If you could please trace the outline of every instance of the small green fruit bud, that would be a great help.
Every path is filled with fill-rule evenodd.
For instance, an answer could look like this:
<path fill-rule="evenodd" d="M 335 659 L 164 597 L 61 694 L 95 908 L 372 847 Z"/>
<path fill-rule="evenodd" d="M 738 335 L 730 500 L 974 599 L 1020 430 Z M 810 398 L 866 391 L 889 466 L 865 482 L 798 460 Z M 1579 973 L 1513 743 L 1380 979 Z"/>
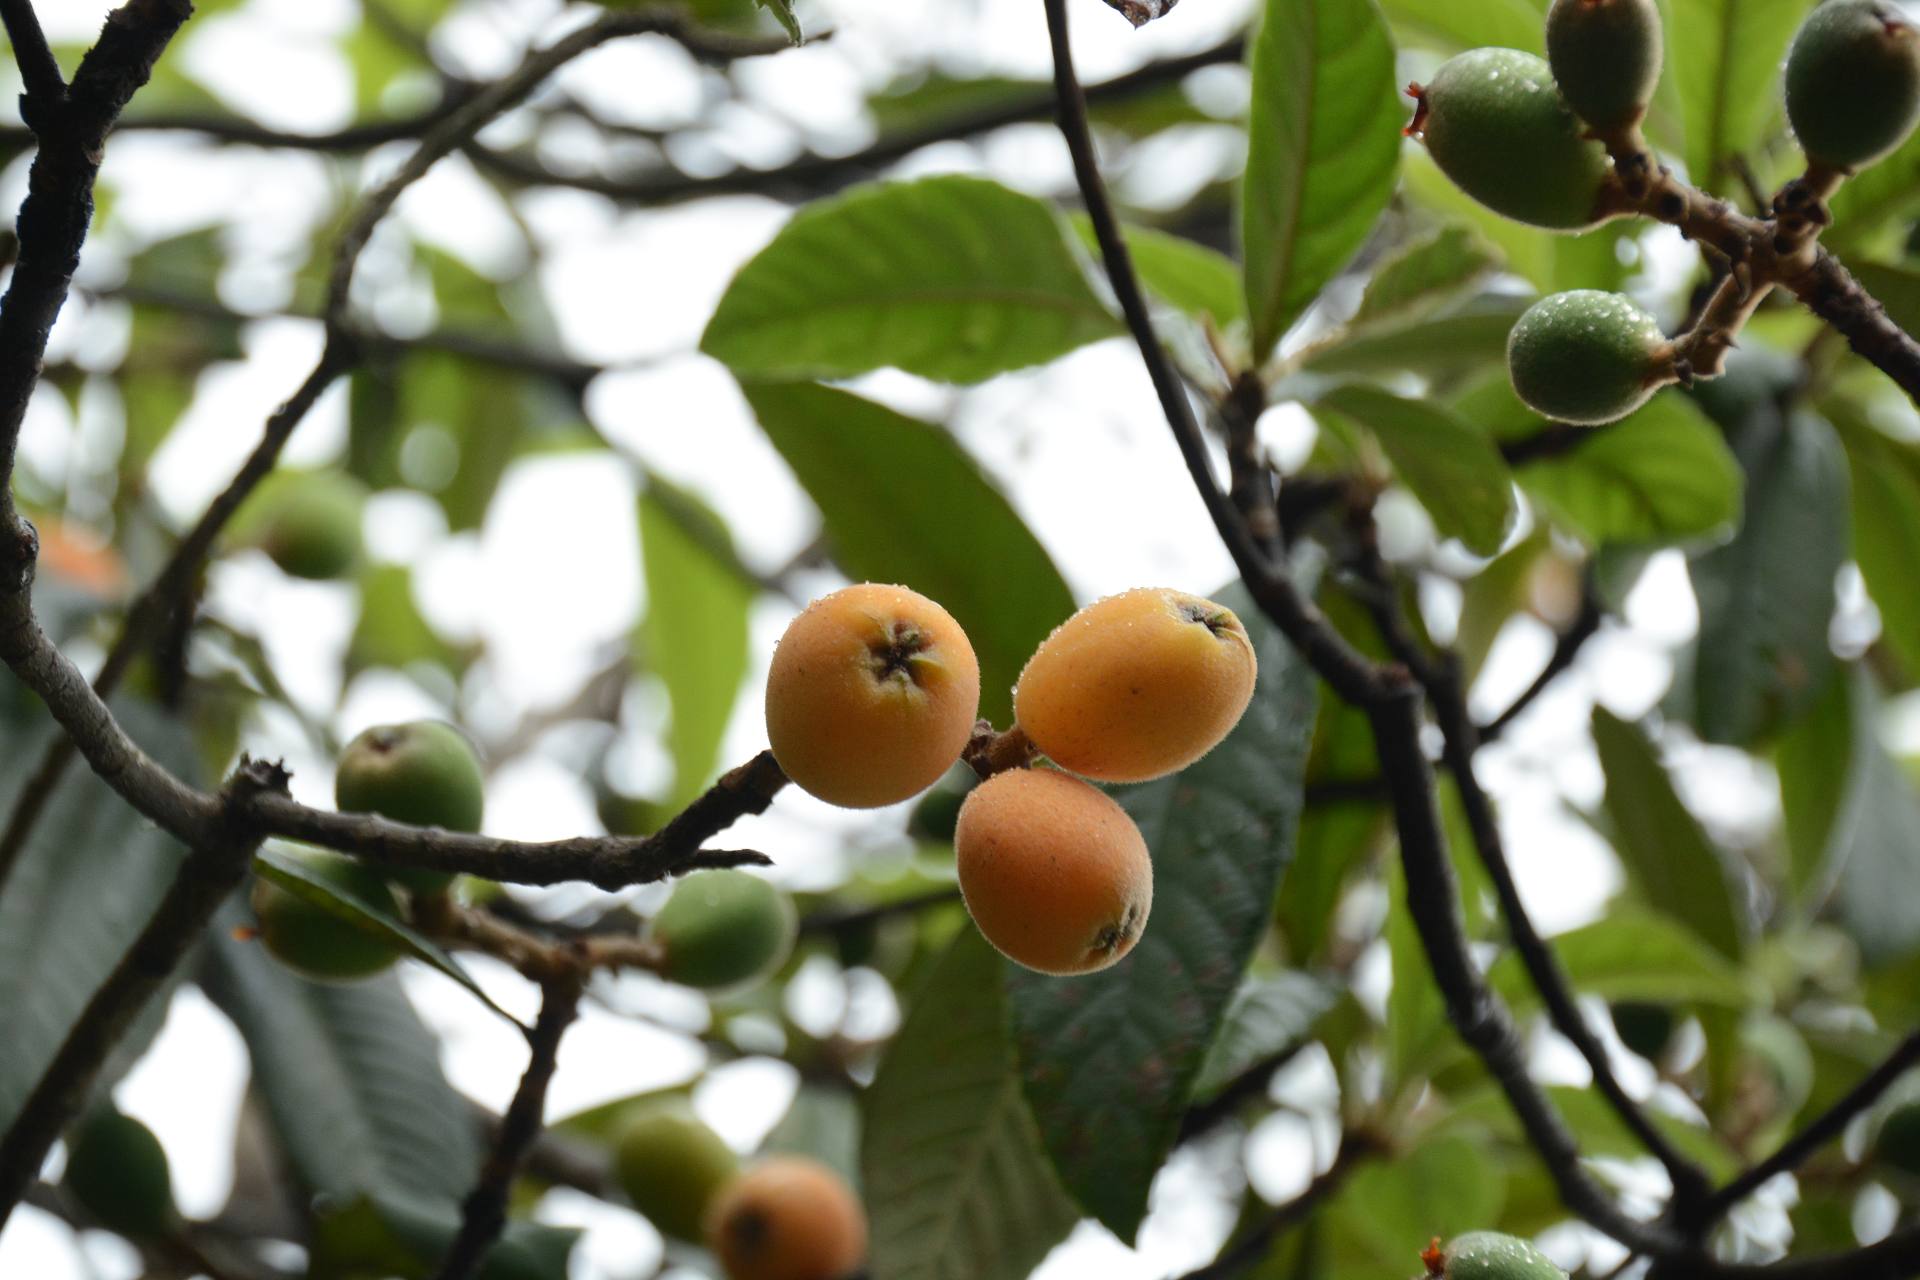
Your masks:
<path fill-rule="evenodd" d="M 771 883 L 737 869 L 698 871 L 681 881 L 652 923 L 651 935 L 665 950 L 660 973 L 668 980 L 703 989 L 727 988 L 756 979 L 783 962 L 793 945 L 798 924 L 791 901 Z"/>
<path fill-rule="evenodd" d="M 398 955 L 386 940 L 262 878 L 255 883 L 252 900 L 261 939 L 269 952 L 291 969 L 318 981 L 349 981 L 368 977 L 390 966 Z M 396 904 L 385 879 L 368 863 L 316 850 L 298 855 L 308 870 L 373 908 L 394 911 Z"/>
<path fill-rule="evenodd" d="M 1440 1251 L 1423 1255 L 1429 1275 L 1444 1280 L 1568 1280 L 1567 1274 L 1531 1243 L 1518 1237 L 1492 1231 L 1479 1231 L 1462 1234 Z"/>
<path fill-rule="evenodd" d="M 1549 229 L 1575 231 L 1595 225 L 1607 216 L 1601 199 L 1610 164 L 1600 145 L 1583 137 L 1582 127 L 1560 95 L 1548 64 L 1536 56 L 1505 48 L 1481 48 L 1457 56 L 1441 66 L 1427 85 L 1409 88 L 1420 104 L 1407 133 L 1422 137 L 1436 165 L 1467 194 L 1505 217 Z"/>
<path fill-rule="evenodd" d="M 664 1235 L 691 1242 L 702 1241 L 705 1215 L 718 1192 L 738 1174 L 738 1157 L 713 1130 L 703 1123 L 684 1099 L 673 1097 L 637 1104 L 618 1132 L 614 1154 L 616 1177 L 632 1205 Z"/>
<path fill-rule="evenodd" d="M 1657 1060 L 1662 1057 L 1675 1029 L 1676 1019 L 1672 1009 L 1664 1005 L 1635 1001 L 1623 1001 L 1613 1005 L 1610 1011 L 1616 1032 L 1622 1042 L 1629 1050 L 1646 1059 Z"/>
<path fill-rule="evenodd" d="M 140 1121 L 105 1106 L 90 1113 L 68 1136 L 68 1157 L 63 1182 L 72 1195 L 103 1227 L 139 1240 L 166 1235 L 175 1227 L 177 1218 L 166 1152 L 152 1132 Z"/>
<path fill-rule="evenodd" d="M 1550 420 L 1578 425 L 1600 425 L 1621 418 L 1643 404 L 1672 373 L 1672 352 L 1653 317 L 1622 295 L 1593 290 L 1578 290 L 1552 295 L 1534 304 L 1516 321 L 1508 342 L 1509 371 L 1514 389 L 1523 402 Z"/>
<path fill-rule="evenodd" d="M 1879 159 L 1898 146 L 1920 121 L 1920 31 L 1889 0 L 1830 0 L 1811 11 L 1790 47 L 1786 62 L 1785 95 L 1788 118 L 1801 147 L 1810 160 L 1840 170 L 1855 169 Z"/>
<path fill-rule="evenodd" d="M 1876 1162 L 1920 1178 L 1920 1102 L 1908 1102 L 1895 1107 L 1885 1116 L 1874 1142 L 1873 1152 Z"/>
<path fill-rule="evenodd" d="M 1638 122 L 1651 99 L 1660 74 L 1663 46 L 1661 17 L 1654 0 L 1553 0 L 1545 23 L 1549 64 L 1562 95 L 1577 116 L 1595 129 L 1615 129 Z"/>
<path fill-rule="evenodd" d="M 479 831 L 484 813 L 485 778 L 478 756 L 466 738 L 454 727 L 434 720 L 370 728 L 354 739 L 342 753 L 336 777 L 336 804 L 342 812 L 374 813 L 399 822 L 466 833 Z M 388 870 L 387 876 L 416 895 L 443 892 L 453 877 L 442 871 L 408 868 Z"/>
<path fill-rule="evenodd" d="M 236 539 L 260 548 L 287 574 L 304 579 L 325 580 L 343 576 L 357 563 L 362 551 L 361 522 L 368 491 L 357 479 L 335 471 L 281 473 L 262 486 L 235 521 Z"/>

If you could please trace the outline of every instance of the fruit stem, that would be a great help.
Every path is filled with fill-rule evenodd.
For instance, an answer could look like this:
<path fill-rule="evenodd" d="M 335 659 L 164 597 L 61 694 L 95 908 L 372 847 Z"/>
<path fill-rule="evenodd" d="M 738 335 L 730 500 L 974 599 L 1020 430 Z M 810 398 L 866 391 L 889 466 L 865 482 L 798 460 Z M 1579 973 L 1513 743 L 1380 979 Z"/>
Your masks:
<path fill-rule="evenodd" d="M 976 723 L 971 739 L 960 757 L 983 780 L 1002 772 L 1030 765 L 1039 752 L 1025 732 L 1017 723 L 1004 733 L 997 732 L 989 721 L 982 719 Z"/>

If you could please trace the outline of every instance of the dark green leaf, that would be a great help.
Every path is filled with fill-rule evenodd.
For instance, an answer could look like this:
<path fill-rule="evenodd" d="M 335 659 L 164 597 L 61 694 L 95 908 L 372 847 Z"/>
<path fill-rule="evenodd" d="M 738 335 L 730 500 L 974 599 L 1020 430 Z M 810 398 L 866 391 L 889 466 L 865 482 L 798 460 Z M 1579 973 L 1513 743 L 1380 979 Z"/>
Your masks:
<path fill-rule="evenodd" d="M 1393 44 L 1373 0 L 1269 0 L 1250 54 L 1253 79 L 1248 162 L 1243 182 L 1242 233 L 1247 298 L 1255 356 L 1264 356 L 1359 248 L 1393 194 L 1404 114 L 1396 94 Z"/>
<path fill-rule="evenodd" d="M 1789 717 L 1817 691 L 1832 663 L 1828 637 L 1836 580 L 1848 550 L 1848 480 L 1844 453 L 1833 429 L 1823 420 L 1803 413 L 1788 419 L 1763 411 L 1734 436 L 1735 451 L 1746 474 L 1746 515 L 1733 541 L 1690 562 L 1701 617 L 1694 682 L 1696 728 L 1710 742 L 1747 746 Z"/>
<path fill-rule="evenodd" d="M 1911 213 L 1920 203 L 1920 132 L 1914 133 L 1891 155 L 1851 177 L 1829 201 L 1834 223 L 1823 235 L 1823 242 L 1834 249 L 1851 251 L 1872 243 L 1876 237 L 1892 220 Z"/>
<path fill-rule="evenodd" d="M 482 1154 L 470 1105 L 450 1088 L 440 1068 L 439 1047 L 404 996 L 392 973 L 349 985 L 317 984 L 298 978 L 272 961 L 258 945 L 221 938 L 212 946 L 202 983 L 239 1029 L 251 1055 L 254 1087 L 262 1093 L 279 1145 L 299 1183 L 310 1192 L 349 1200 L 361 1194 L 454 1207 L 470 1188 Z"/>
<path fill-rule="evenodd" d="M 1832 902 L 1839 919 L 1867 962 L 1881 967 L 1920 948 L 1920 919 L 1910 907 L 1920 894 L 1920 853 L 1916 852 L 1915 833 L 1920 830 L 1920 798 L 1911 779 L 1879 741 L 1880 697 L 1868 673 L 1857 668 L 1845 676 L 1850 700 L 1851 743 L 1844 794 L 1827 840 L 1828 866 L 1837 877 Z"/>
<path fill-rule="evenodd" d="M 1332 411 L 1371 433 L 1391 460 L 1399 478 L 1428 511 L 1442 536 L 1458 538 L 1469 550 L 1487 557 L 1499 550 L 1516 515 L 1511 477 L 1504 461 L 1483 432 L 1445 410 L 1423 402 L 1399 397 L 1369 386 L 1351 384 L 1335 388 L 1317 398 L 1317 407 Z"/>
<path fill-rule="evenodd" d="M 802 1082 L 785 1114 L 764 1139 L 761 1151 L 804 1155 L 830 1166 L 857 1188 L 861 1185 L 860 1155 L 861 1137 L 861 1099 L 871 1099 L 871 1092 L 853 1093 L 844 1088 Z"/>
<path fill-rule="evenodd" d="M 185 858 L 185 850 L 130 807 L 89 769 L 70 765 L 0 893 L 0 1008 L 7 1011 L 0 1055 L 0 1129 L 8 1126 L 83 1009 L 151 917 Z M 195 774 L 193 747 L 176 723 L 141 703 L 121 698 L 114 707 L 126 730 L 162 763 L 190 778 Z M 30 725 L 0 721 L 0 753 L 11 765 L 0 772 L 0 813 L 11 813 L 13 801 L 46 741 L 44 711 Z M 107 1072 L 112 1079 L 143 1049 L 165 1015 L 165 999 L 155 999 Z M 0 673 L 0 686 L 16 685 L 12 673 Z"/>
<path fill-rule="evenodd" d="M 1116 796 L 1139 825 L 1155 861 L 1153 917 L 1132 953 L 1107 971 L 1068 980 L 1010 970 L 1014 1027 L 1029 1098 L 1052 1158 L 1078 1202 L 1124 1239 L 1132 1239 L 1146 1208 L 1148 1187 L 1171 1146 L 1191 1089 L 1257 940 L 1266 929 L 1276 884 L 1292 853 L 1316 689 L 1307 670 L 1237 585 L 1215 598 L 1237 609 L 1255 640 L 1261 676 L 1251 707 L 1226 742 L 1176 776 L 1119 791 Z"/>
<path fill-rule="evenodd" d="M 1721 856 L 1679 798 L 1653 746 L 1639 728 L 1596 706 L 1591 724 L 1607 784 L 1605 806 L 1615 831 L 1614 846 L 1645 905 L 1679 922 L 1724 956 L 1738 960 L 1743 948 L 1744 927 Z"/>
<path fill-rule="evenodd" d="M 1073 1226 L 1079 1215 L 1050 1167 L 1022 1092 L 1007 1021 L 1007 998 L 1001 975 L 1006 962 L 970 927 L 962 932 L 930 975 L 888 1051 L 871 1088 L 865 1092 L 862 1165 L 872 1226 L 872 1263 L 875 1274 L 909 1280 L 1025 1275 Z"/>
<path fill-rule="evenodd" d="M 807 385 L 746 384 L 744 390 L 763 428 L 820 509 L 837 562 L 854 578 L 903 584 L 939 602 L 963 625 L 980 659 L 982 680 L 981 715 L 1004 725 L 1011 713 L 1011 688 L 1027 659 L 1056 625 L 1074 612 L 1073 598 L 1047 553 L 975 462 L 944 430 L 839 390 Z"/>
<path fill-rule="evenodd" d="M 1825 685 L 1819 698 L 1786 729 L 1775 748 L 1775 761 L 1780 785 L 1787 861 L 1787 880 L 1793 902 L 1805 904 L 1821 899 L 1832 881 L 1837 856 L 1852 820 L 1850 799 L 1857 799 L 1858 789 L 1850 787 L 1856 754 L 1862 745 L 1859 725 L 1853 713 L 1852 674 L 1838 671 Z"/>
<path fill-rule="evenodd" d="M 1300 367 L 1315 374 L 1372 374 L 1408 372 L 1426 374 L 1457 373 L 1504 362 L 1506 345 L 1512 326 L 1525 307 L 1525 299 L 1489 298 L 1457 313 L 1402 324 L 1343 333 L 1302 353 Z"/>
<path fill-rule="evenodd" d="M 740 573 L 728 527 L 696 498 L 656 478 L 651 478 L 639 504 L 641 556 L 647 584 L 647 612 L 640 631 L 648 669 L 663 680 L 672 706 L 666 741 L 675 766 L 675 782 L 666 804 L 675 812 L 703 792 L 714 772 L 728 720 L 746 672 L 749 655 L 748 614 L 755 592 Z"/>
<path fill-rule="evenodd" d="M 701 348 L 746 378 L 840 378 L 890 365 L 934 379 L 968 383 L 1048 360 L 1122 330 L 1093 293 L 1070 251 L 1057 214 L 1046 203 L 974 177 L 944 176 L 911 182 L 875 184 L 808 205 L 735 277 L 702 338 Z"/>

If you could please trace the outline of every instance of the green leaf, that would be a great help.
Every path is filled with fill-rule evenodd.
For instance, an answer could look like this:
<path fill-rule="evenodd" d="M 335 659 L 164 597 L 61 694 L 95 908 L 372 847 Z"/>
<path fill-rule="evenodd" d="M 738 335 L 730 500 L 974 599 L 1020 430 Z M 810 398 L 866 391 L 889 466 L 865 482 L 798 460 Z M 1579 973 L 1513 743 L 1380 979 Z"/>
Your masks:
<path fill-rule="evenodd" d="M 1010 968 L 1014 1028 L 1028 1097 L 1056 1167 L 1077 1200 L 1124 1240 L 1131 1240 L 1146 1209 L 1148 1188 L 1174 1140 L 1187 1099 L 1256 943 L 1267 928 L 1275 886 L 1292 853 L 1316 689 L 1307 669 L 1237 584 L 1215 598 L 1237 610 L 1254 638 L 1261 676 L 1253 701 L 1234 733 L 1200 761 L 1173 777 L 1120 790 L 1116 797 L 1139 826 L 1155 862 L 1155 898 L 1151 921 L 1130 956 L 1105 971 L 1065 981 Z"/>
<path fill-rule="evenodd" d="M 745 384 L 744 391 L 763 428 L 820 509 L 835 558 L 850 577 L 905 585 L 939 602 L 963 625 L 981 662 L 981 715 L 1001 725 L 1010 721 L 1012 686 L 1027 659 L 1055 626 L 1074 612 L 1073 597 L 1042 546 L 973 459 L 943 429 L 841 391 L 810 385 Z"/>
<path fill-rule="evenodd" d="M 0 1058 L 0 1130 L 8 1127 L 87 1004 L 152 916 L 184 860 L 187 852 L 128 805 L 89 769 L 71 765 L 0 892 L 0 1007 L 7 1011 Z M 123 697 L 114 706 L 123 727 L 165 766 L 191 779 L 196 772 L 192 745 L 176 723 L 146 705 Z M 7 814 L 47 740 L 45 712 L 36 706 L 32 724 L 0 721 L 0 753 L 12 766 L 0 772 L 0 812 Z M 137 1057 L 165 1017 L 166 1001 L 156 998 L 106 1070 L 113 1079 Z M 11 672 L 0 675 L 0 687 L 17 686 Z"/>
<path fill-rule="evenodd" d="M 1851 405 L 1830 401 L 1823 405 L 1840 434 L 1849 466 L 1852 493 L 1851 518 L 1853 554 L 1882 620 L 1882 636 L 1909 673 L 1920 674 L 1920 581 L 1913 572 L 1912 548 L 1920 545 L 1920 448 L 1882 433 Z"/>
<path fill-rule="evenodd" d="M 1834 431 L 1824 420 L 1804 413 L 1784 420 L 1776 413 L 1761 412 L 1734 435 L 1735 451 L 1746 474 L 1746 517 L 1737 535 L 1726 545 L 1693 559 L 1690 568 L 1701 615 L 1694 682 L 1696 728 L 1708 742 L 1747 746 L 1792 715 L 1816 692 L 1833 662 L 1827 634 L 1834 607 L 1836 575 L 1847 557 L 1849 505 L 1845 455 Z"/>
<path fill-rule="evenodd" d="M 1664 917 L 1635 910 L 1615 910 L 1597 922 L 1556 935 L 1548 942 L 1572 987 L 1580 993 L 1607 999 L 1712 1004 L 1744 1009 L 1751 993 L 1739 970 L 1692 933 Z M 1489 970 L 1489 982 L 1516 1010 L 1537 1006 L 1539 1000 L 1518 954 L 1508 953 Z"/>
<path fill-rule="evenodd" d="M 440 1261 L 460 1230 L 461 1215 L 450 1206 L 425 1206 L 405 1198 L 361 1196 L 343 1205 L 327 1205 L 317 1220 L 309 1280 L 358 1280 L 371 1274 L 403 1280 L 427 1280 L 438 1273 Z M 477 1280 L 566 1280 L 572 1248 L 582 1233 L 577 1229 L 553 1227 L 531 1222 L 510 1222 L 475 1272 Z"/>
<path fill-rule="evenodd" d="M 1198 1102 L 1214 1097 L 1223 1086 L 1258 1063 L 1305 1041 L 1319 1018 L 1336 1004 L 1340 989 L 1323 979 L 1302 971 L 1286 971 L 1276 975 L 1250 980 L 1236 995 L 1221 1021 L 1220 1031 L 1202 1065 L 1193 1090 L 1193 1101 Z"/>
<path fill-rule="evenodd" d="M 494 1002 L 463 969 L 437 944 L 378 905 L 367 902 L 350 891 L 320 875 L 288 851 L 269 843 L 256 855 L 253 864 L 255 873 L 301 900 L 318 907 L 350 925 L 384 940 L 399 952 L 419 960 L 452 979 L 503 1018 L 520 1024 Z"/>
<path fill-rule="evenodd" d="M 793 0 L 758 0 L 759 5 L 773 15 L 776 20 L 785 31 L 793 44 L 798 45 L 803 42 L 803 33 L 793 9 Z"/>
<path fill-rule="evenodd" d="M 1467 5 L 1458 0 L 1384 0 L 1384 6 L 1396 29 L 1414 32 L 1422 41 L 1453 49 L 1467 49 L 1488 45 L 1514 48 L 1537 53 L 1543 50 L 1543 18 L 1546 5 L 1528 0 L 1483 0 Z"/>
<path fill-rule="evenodd" d="M 1644 1147 L 1600 1094 L 1590 1087 L 1546 1086 L 1546 1095 L 1577 1138 L 1583 1156 L 1645 1157 Z M 1477 1138 L 1483 1152 L 1487 1133 L 1517 1148 L 1528 1146 L 1527 1139 L 1503 1092 L 1495 1086 L 1456 1099 L 1444 1131 L 1452 1133 L 1463 1129 Z M 1681 1120 L 1656 1108 L 1648 1108 L 1649 1118 L 1679 1149 L 1702 1164 L 1717 1179 L 1732 1177 L 1742 1167 L 1736 1156 L 1707 1128 Z M 1557 1221 L 1565 1212 L 1555 1199 L 1553 1218 Z"/>
<path fill-rule="evenodd" d="M 1499 297 L 1483 299 L 1460 311 L 1397 325 L 1346 331 L 1301 352 L 1300 368 L 1314 374 L 1457 374 L 1493 364 L 1504 366 L 1506 344 L 1513 324 L 1525 308 L 1526 300 Z"/>
<path fill-rule="evenodd" d="M 264 1100 L 280 1148 L 302 1188 L 346 1200 L 363 1194 L 453 1207 L 467 1193 L 479 1169 L 481 1152 L 470 1104 L 451 1089 L 441 1071 L 438 1044 L 406 1000 L 394 973 L 348 985 L 309 983 L 277 965 L 259 946 L 220 936 L 211 947 L 202 981 L 210 996 L 234 1020 L 251 1054 L 253 1085 Z"/>
<path fill-rule="evenodd" d="M 1147 291 L 1180 311 L 1196 318 L 1207 317 L 1222 331 L 1246 317 L 1238 269 L 1229 258 L 1215 250 L 1180 236 L 1140 226 L 1125 226 L 1121 231 L 1138 277 Z M 1073 229 L 1090 252 L 1098 254 L 1098 246 L 1090 218 L 1077 212 L 1069 218 Z"/>
<path fill-rule="evenodd" d="M 1743 948 L 1744 927 L 1721 856 L 1679 798 L 1653 746 L 1638 728 L 1596 705 L 1591 727 L 1606 780 L 1605 808 L 1615 830 L 1614 847 L 1645 905 L 1676 920 L 1721 954 L 1737 961 Z"/>
<path fill-rule="evenodd" d="M 1359 384 L 1336 387 L 1317 399 L 1317 407 L 1334 412 L 1374 435 L 1392 462 L 1397 475 L 1431 515 L 1442 536 L 1457 538 L 1474 553 L 1489 557 L 1499 550 L 1516 515 L 1511 476 L 1504 461 L 1483 432 L 1444 409 Z"/>
<path fill-rule="evenodd" d="M 1808 8 L 1807 0 L 1669 0 L 1665 67 L 1677 85 L 1686 138 L 1685 155 L 1688 177 L 1697 185 L 1723 194 L 1737 190 L 1736 175 L 1726 162 L 1754 151 L 1781 112 L 1780 70 L 1789 41 Z"/>
<path fill-rule="evenodd" d="M 1837 252 L 1850 253 L 1874 242 L 1889 223 L 1911 213 L 1920 203 L 1920 131 L 1909 137 L 1894 153 L 1853 176 L 1829 200 L 1834 222 L 1822 235 L 1823 243 Z"/>
<path fill-rule="evenodd" d="M 1397 174 L 1403 113 L 1396 91 L 1393 45 L 1373 0 L 1269 0 L 1250 54 L 1253 83 L 1247 168 L 1243 178 L 1242 239 L 1248 309 L 1255 355 L 1262 358 L 1361 246 L 1392 195 Z"/>
<path fill-rule="evenodd" d="M 1408 1270 L 1410 1257 L 1417 1266 L 1419 1249 L 1435 1235 L 1447 1238 L 1464 1231 L 1484 1227 L 1497 1218 L 1504 1196 L 1504 1177 L 1498 1164 L 1489 1160 L 1480 1146 L 1464 1138 L 1442 1136 L 1423 1141 L 1411 1151 L 1395 1153 L 1390 1160 L 1370 1161 L 1353 1172 L 1330 1208 L 1334 1230 L 1349 1251 L 1368 1262 L 1361 1274 L 1397 1275 Z"/>
<path fill-rule="evenodd" d="M 364 567 L 360 576 L 361 607 L 345 661 L 349 675 L 373 667 L 403 668 L 418 662 L 436 663 L 455 673 L 464 665 L 462 653 L 436 633 L 420 611 L 413 593 L 412 571 L 407 565 L 379 563 Z"/>
<path fill-rule="evenodd" d="M 1045 203 L 976 177 L 944 176 L 910 182 L 873 184 L 805 206 L 734 278 L 701 339 L 701 349 L 746 378 L 842 378 L 889 365 L 933 379 L 966 383 L 1048 361 L 1086 344 L 1123 330 L 1093 293 L 1071 252 L 1056 212 Z"/>
<path fill-rule="evenodd" d="M 1382 263 L 1372 275 L 1349 326 L 1358 327 L 1404 321 L 1423 316 L 1474 286 L 1499 265 L 1498 254 L 1468 227 L 1449 225 L 1402 247 L 1395 255 Z"/>
<path fill-rule="evenodd" d="M 673 709 L 665 738 L 675 766 L 675 784 L 665 803 L 676 812 L 702 792 L 713 776 L 728 721 L 746 672 L 749 656 L 748 612 L 756 592 L 741 576 L 728 527 L 695 497 L 651 476 L 638 504 L 641 557 L 647 584 L 647 612 L 640 631 L 648 668 L 664 682 Z"/>
<path fill-rule="evenodd" d="M 1911 268 L 1873 263 L 1849 262 L 1848 266 L 1862 286 L 1881 303 L 1894 323 L 1910 333 L 1920 329 L 1920 272 Z"/>
<path fill-rule="evenodd" d="M 896 1280 L 971 1280 L 975 1277 L 1026 1275 L 1071 1229 L 1079 1215 L 1050 1167 L 1021 1089 L 1008 1027 L 1002 958 L 970 927 L 960 934 L 932 972 L 887 1051 L 871 1089 L 865 1090 L 862 1165 L 872 1226 L 872 1270 Z"/>
<path fill-rule="evenodd" d="M 1460 1042 L 1452 1035 L 1443 995 L 1438 988 L 1416 923 L 1409 908 L 1403 865 L 1396 853 L 1385 876 L 1388 901 L 1384 935 L 1387 946 L 1392 983 L 1386 1007 L 1386 1080 L 1399 1089 L 1419 1081 L 1444 1065 L 1448 1057 L 1460 1052 Z"/>
<path fill-rule="evenodd" d="M 1850 812 L 1852 765 L 1861 745 L 1860 726 L 1853 713 L 1852 677 L 1845 672 L 1828 679 L 1819 698 L 1789 726 L 1776 745 L 1774 756 L 1781 792 L 1788 884 L 1793 902 L 1810 906 L 1825 894 L 1853 816 Z"/>
<path fill-rule="evenodd" d="M 1744 476 L 1720 429 L 1688 399 L 1665 392 L 1623 420 L 1582 433 L 1569 449 L 1518 464 L 1513 472 L 1522 489 L 1554 525 L 1591 545 L 1656 546 L 1714 538 L 1731 530 L 1740 517 Z M 1492 375 L 1454 403 L 1456 412 L 1504 441 L 1525 439 L 1549 430 L 1549 424 L 1518 401 L 1505 374 Z"/>

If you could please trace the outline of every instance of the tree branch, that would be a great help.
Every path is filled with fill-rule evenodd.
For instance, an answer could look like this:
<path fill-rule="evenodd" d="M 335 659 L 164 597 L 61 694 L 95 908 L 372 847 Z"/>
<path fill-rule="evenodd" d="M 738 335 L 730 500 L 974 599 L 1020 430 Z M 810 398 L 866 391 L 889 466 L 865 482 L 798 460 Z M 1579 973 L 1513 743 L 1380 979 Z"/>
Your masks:
<path fill-rule="evenodd" d="M 28 0 L 9 0 L 5 23 L 21 57 L 29 91 L 22 104 L 39 145 L 17 222 L 18 253 L 9 286 L 0 304 L 0 591 L 24 590 L 30 580 L 33 542 L 14 510 L 11 487 L 19 433 L 44 355 L 49 333 L 67 297 L 93 211 L 92 193 L 107 132 L 191 10 L 190 0 L 130 0 L 108 16 L 97 44 L 83 59 L 64 95 L 53 90 L 59 74 L 45 48 Z"/>
<path fill-rule="evenodd" d="M 1431 771 L 1420 744 L 1419 691 L 1402 667 L 1377 666 L 1355 652 L 1260 552 L 1238 512 L 1218 488 L 1180 381 L 1156 337 L 1100 174 L 1088 129 L 1084 99 L 1073 70 L 1065 0 L 1045 0 L 1061 126 L 1111 283 L 1187 465 L 1218 531 L 1256 600 L 1307 661 L 1339 694 L 1367 711 L 1392 799 L 1406 872 L 1408 902 L 1453 1024 L 1498 1082 L 1550 1171 L 1565 1203 L 1599 1229 L 1638 1250 L 1665 1256 L 1687 1251 L 1685 1243 L 1663 1228 L 1626 1217 L 1582 1166 L 1576 1143 L 1545 1095 L 1529 1076 L 1510 1016 L 1472 965 L 1434 795 Z"/>
<path fill-rule="evenodd" d="M 1378 1153 L 1377 1145 L 1360 1134 L 1350 1133 L 1345 1136 L 1332 1164 L 1313 1179 L 1299 1195 L 1276 1207 L 1255 1226 L 1227 1246 L 1213 1262 L 1184 1274 L 1177 1280 L 1227 1280 L 1251 1270 L 1265 1258 L 1282 1232 L 1304 1220 L 1338 1189 L 1362 1162 Z"/>
<path fill-rule="evenodd" d="M 0 1140 L 0 1228 L 38 1171 L 54 1141 L 83 1108 L 107 1057 L 146 1004 L 177 967 L 216 908 L 242 880 L 259 838 L 233 819 L 242 797 L 253 791 L 283 790 L 288 776 L 277 767 L 244 762 L 224 793 L 220 812 L 211 818 L 146 926 L 83 1010 Z"/>
<path fill-rule="evenodd" d="M 1801 1167 L 1818 1149 L 1839 1138 L 1851 1121 L 1872 1106 L 1905 1073 L 1920 1063 L 1920 1031 L 1908 1035 L 1878 1066 L 1845 1095 L 1787 1140 L 1770 1156 L 1741 1174 L 1706 1200 L 1696 1224 L 1701 1231 L 1707 1229 L 1748 1196 L 1775 1177 Z"/>
<path fill-rule="evenodd" d="M 436 1272 L 437 1280 L 470 1280 L 505 1226 L 507 1200 L 511 1185 L 541 1131 L 546 1094 L 553 1075 L 562 1038 L 576 1016 L 581 989 L 577 978 L 563 977 L 546 983 L 541 1011 L 529 1038 L 532 1056 L 496 1134 L 492 1148 L 477 1183 L 464 1202 L 462 1225 Z"/>
<path fill-rule="evenodd" d="M 58 109 L 66 94 L 67 87 L 59 65 L 49 46 L 30 0 L 0 0 L 0 15 L 21 74 L 27 100 L 22 108 L 23 116 L 31 119 L 44 117 L 44 113 Z"/>

